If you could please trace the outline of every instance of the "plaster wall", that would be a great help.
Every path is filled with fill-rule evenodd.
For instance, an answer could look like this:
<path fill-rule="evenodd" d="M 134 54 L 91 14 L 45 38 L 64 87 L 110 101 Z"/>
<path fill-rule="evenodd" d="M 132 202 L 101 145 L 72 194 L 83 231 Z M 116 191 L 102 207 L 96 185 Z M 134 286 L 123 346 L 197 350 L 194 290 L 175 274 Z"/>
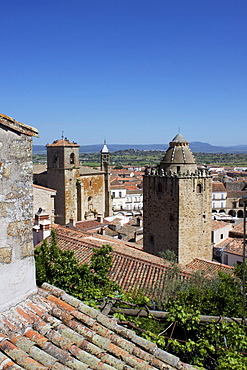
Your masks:
<path fill-rule="evenodd" d="M 40 208 L 45 209 L 46 213 L 48 213 L 50 219 L 53 224 L 54 221 L 54 211 L 55 213 L 54 204 L 54 198 L 56 194 L 56 192 L 48 189 L 42 189 L 41 187 L 33 185 L 33 218 L 37 212 Z"/>
<path fill-rule="evenodd" d="M 228 223 L 227 222 L 225 226 L 218 229 L 212 231 L 212 242 L 217 245 L 219 243 L 226 239 L 229 235 L 229 231 L 232 230 L 232 224 Z"/>

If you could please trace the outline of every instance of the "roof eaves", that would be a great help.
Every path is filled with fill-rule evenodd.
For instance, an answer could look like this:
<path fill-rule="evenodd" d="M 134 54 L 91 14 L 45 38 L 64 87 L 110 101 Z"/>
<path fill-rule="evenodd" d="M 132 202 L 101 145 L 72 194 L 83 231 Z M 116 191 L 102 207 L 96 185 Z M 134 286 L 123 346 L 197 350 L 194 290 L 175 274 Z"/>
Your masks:
<path fill-rule="evenodd" d="M 0 124 L 13 130 L 20 133 L 24 134 L 28 136 L 39 137 L 39 133 L 37 129 L 17 121 L 13 118 L 5 115 L 4 114 L 0 114 Z"/>

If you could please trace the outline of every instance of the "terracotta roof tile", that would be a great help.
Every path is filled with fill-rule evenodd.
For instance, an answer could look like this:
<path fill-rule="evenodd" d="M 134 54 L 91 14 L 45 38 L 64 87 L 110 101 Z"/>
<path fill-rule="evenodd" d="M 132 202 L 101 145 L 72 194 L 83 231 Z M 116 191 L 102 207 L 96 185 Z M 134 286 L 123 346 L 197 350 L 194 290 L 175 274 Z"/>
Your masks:
<path fill-rule="evenodd" d="M 226 192 L 226 189 L 223 183 L 218 181 L 214 181 L 216 182 L 212 182 L 212 192 Z"/>
<path fill-rule="evenodd" d="M 175 369 L 186 369 L 178 358 L 158 348 L 155 344 L 137 336 L 134 332 L 119 325 L 116 319 L 110 318 L 98 311 L 86 305 L 77 299 L 68 295 L 64 291 L 44 283 L 37 293 L 31 295 L 19 305 L 8 310 L 0 313 L 0 369 L 19 369 L 35 370 L 42 369 L 63 370 L 68 369 L 109 370 L 120 369 L 125 370 L 138 369 L 142 370 Z M 25 318 L 17 328 L 15 324 L 19 319 L 20 315 Z M 10 327 L 9 322 L 13 323 Z"/>
<path fill-rule="evenodd" d="M 228 226 L 232 224 L 230 224 L 223 221 L 212 220 L 212 231 L 222 228 L 226 227 L 230 227 Z"/>
<path fill-rule="evenodd" d="M 108 221 L 100 222 L 96 220 L 90 220 L 86 221 L 80 221 L 76 222 L 76 228 L 81 230 L 84 231 L 100 228 L 109 224 L 109 222 Z"/>
<path fill-rule="evenodd" d="M 46 147 L 50 147 L 57 146 L 62 147 L 60 146 L 64 147 L 62 146 L 71 147 L 80 147 L 80 145 L 74 142 L 70 142 L 69 140 L 65 139 L 59 139 L 61 140 L 56 140 L 51 144 L 47 144 Z"/>
<path fill-rule="evenodd" d="M 65 250 L 69 249 L 73 251 L 80 264 L 89 263 L 93 252 L 93 248 L 99 248 L 104 244 L 110 244 L 113 248 L 113 265 L 109 276 L 115 281 L 126 291 L 137 289 L 141 290 L 153 297 L 162 294 L 166 275 L 170 265 L 161 258 L 147 253 L 140 249 L 133 243 L 119 241 L 118 239 L 110 239 L 97 234 L 91 235 L 77 230 L 59 226 L 57 229 L 57 241 L 60 249 Z M 186 279 L 191 276 L 191 272 L 197 268 L 198 270 L 205 269 L 210 265 L 210 260 L 203 263 L 197 264 L 190 268 L 181 266 L 182 269 L 179 275 L 181 279 Z M 222 266 L 213 264 L 214 268 L 210 271 L 222 270 Z M 89 317 L 93 317 L 91 313 Z"/>
<path fill-rule="evenodd" d="M 39 137 L 39 133 L 37 129 L 27 125 L 15 120 L 15 119 L 6 115 L 0 113 L 0 124 L 5 126 L 13 130 L 26 135 L 29 136 Z"/>
<path fill-rule="evenodd" d="M 196 258 L 185 266 L 192 269 L 199 270 L 206 272 L 208 274 L 217 273 L 218 271 L 222 271 L 224 272 L 233 274 L 234 270 L 232 266 L 230 266 L 216 262 L 212 261 L 203 260 L 199 258 Z"/>

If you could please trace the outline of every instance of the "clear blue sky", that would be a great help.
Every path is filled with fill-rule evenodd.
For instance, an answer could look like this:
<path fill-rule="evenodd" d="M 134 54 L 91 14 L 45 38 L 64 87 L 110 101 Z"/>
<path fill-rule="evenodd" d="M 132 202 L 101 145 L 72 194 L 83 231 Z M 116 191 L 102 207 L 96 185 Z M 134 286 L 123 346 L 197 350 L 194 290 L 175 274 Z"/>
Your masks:
<path fill-rule="evenodd" d="M 109 144 L 167 143 L 179 132 L 189 141 L 202 141 L 215 145 L 246 144 L 247 134 L 247 0 L 242 0 L 0 0 L 1 20 L 0 43 L 1 48 L 0 71 L 0 112 L 40 130 L 40 139 L 34 139 L 34 144 L 45 144 L 61 137 L 61 133 L 82 145 L 103 143 L 105 138 Z"/>

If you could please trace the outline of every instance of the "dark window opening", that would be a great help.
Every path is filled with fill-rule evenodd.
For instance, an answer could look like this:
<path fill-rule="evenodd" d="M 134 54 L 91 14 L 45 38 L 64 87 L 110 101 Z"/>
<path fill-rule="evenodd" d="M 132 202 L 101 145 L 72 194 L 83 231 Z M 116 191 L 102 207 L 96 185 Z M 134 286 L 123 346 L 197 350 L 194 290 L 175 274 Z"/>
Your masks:
<path fill-rule="evenodd" d="M 174 220 L 174 215 L 170 214 L 169 218 L 170 222 L 173 222 Z"/>
<path fill-rule="evenodd" d="M 197 193 L 201 193 L 202 191 L 202 185 L 201 184 L 197 184 L 196 191 Z"/>
<path fill-rule="evenodd" d="M 76 154 L 72 153 L 70 155 L 70 164 L 74 164 L 75 159 L 75 155 Z"/>
<path fill-rule="evenodd" d="M 152 235 L 149 236 L 149 240 L 152 244 L 154 241 L 154 236 Z"/>
<path fill-rule="evenodd" d="M 157 189 L 158 193 L 162 193 L 163 190 L 162 183 L 158 183 L 158 185 Z"/>

